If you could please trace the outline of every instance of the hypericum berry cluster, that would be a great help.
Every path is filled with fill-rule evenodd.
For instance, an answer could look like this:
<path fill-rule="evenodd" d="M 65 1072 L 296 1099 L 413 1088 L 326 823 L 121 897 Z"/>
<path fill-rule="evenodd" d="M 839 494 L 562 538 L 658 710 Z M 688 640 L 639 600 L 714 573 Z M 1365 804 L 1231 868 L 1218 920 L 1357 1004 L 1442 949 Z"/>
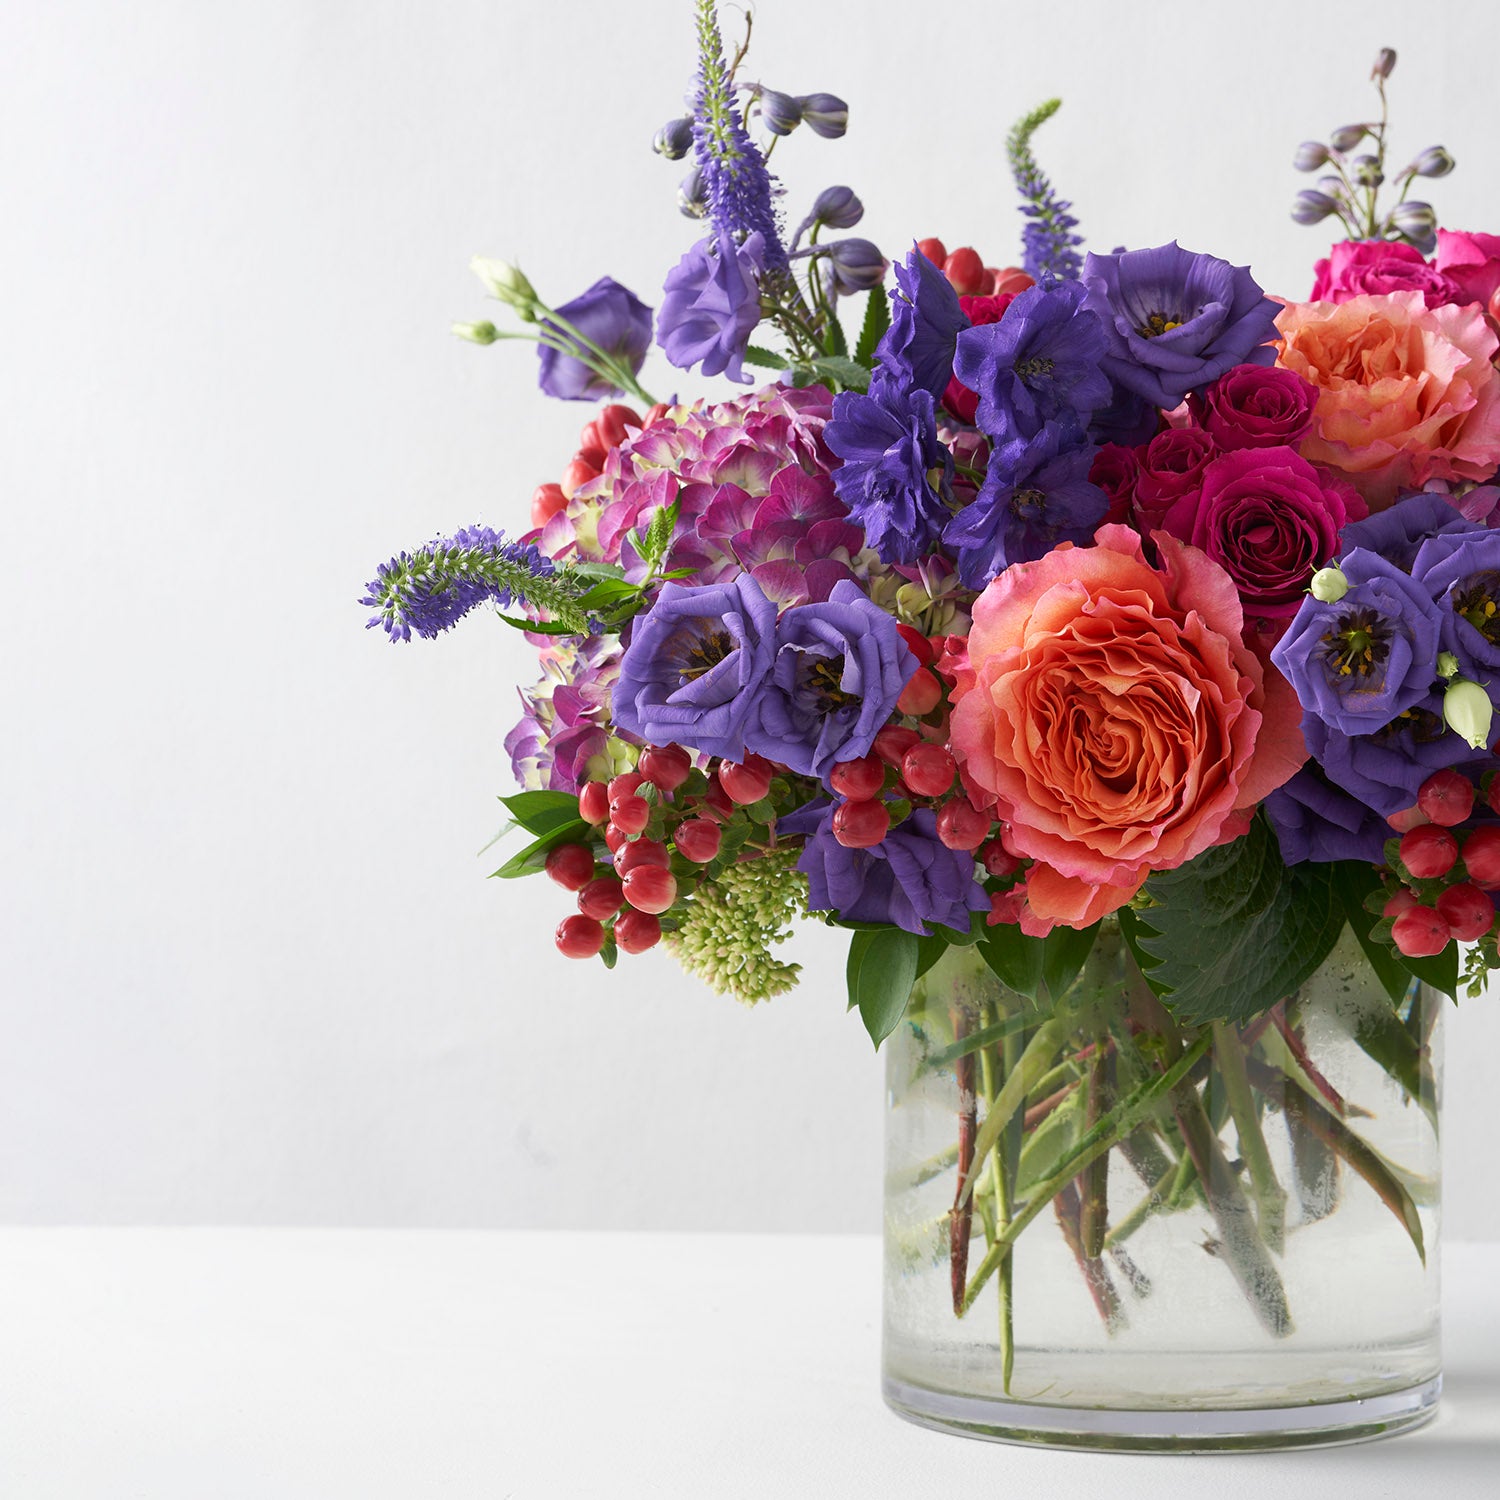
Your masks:
<path fill-rule="evenodd" d="M 1490 936 L 1496 927 L 1496 907 L 1491 893 L 1500 891 L 1500 824 L 1475 821 L 1476 791 L 1474 784 L 1457 769 L 1436 771 L 1420 788 L 1414 816 L 1423 818 L 1386 847 L 1394 875 L 1380 913 L 1390 924 L 1389 937 L 1399 952 L 1408 957 L 1430 957 L 1442 953 L 1450 941 L 1475 942 Z M 1500 782 L 1490 773 L 1485 805 L 1492 812 L 1500 811 Z"/>

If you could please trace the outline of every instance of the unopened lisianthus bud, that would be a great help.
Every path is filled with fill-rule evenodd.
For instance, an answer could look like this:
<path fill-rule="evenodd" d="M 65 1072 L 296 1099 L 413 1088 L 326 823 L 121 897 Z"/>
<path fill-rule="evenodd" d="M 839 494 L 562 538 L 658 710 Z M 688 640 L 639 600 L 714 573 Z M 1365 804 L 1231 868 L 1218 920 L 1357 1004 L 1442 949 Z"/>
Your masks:
<path fill-rule="evenodd" d="M 1438 654 L 1437 663 L 1437 675 L 1446 681 L 1456 676 L 1461 668 L 1457 656 L 1451 652 L 1443 651 Z"/>
<path fill-rule="evenodd" d="M 847 130 L 848 106 L 843 100 L 829 93 L 816 93 L 811 95 L 799 97 L 797 101 L 802 117 L 814 132 L 825 138 L 839 138 Z"/>
<path fill-rule="evenodd" d="M 1341 152 L 1352 150 L 1364 137 L 1370 128 L 1365 124 L 1352 124 L 1337 128 L 1330 136 L 1330 144 L 1334 150 Z"/>
<path fill-rule="evenodd" d="M 528 317 L 537 302 L 537 295 L 531 284 L 519 268 L 497 259 L 475 256 L 469 265 L 491 296 L 512 306 L 524 317 Z"/>
<path fill-rule="evenodd" d="M 1479 684 L 1467 679 L 1455 678 L 1444 692 L 1443 703 L 1443 716 L 1446 723 L 1475 750 L 1487 749 L 1494 710 L 1488 694 Z"/>
<path fill-rule="evenodd" d="M 839 295 L 852 295 L 880 285 L 884 280 L 889 264 L 872 242 L 855 237 L 833 242 L 828 248 L 833 287 Z"/>
<path fill-rule="evenodd" d="M 1362 154 L 1353 159 L 1351 174 L 1356 185 L 1363 187 L 1377 187 L 1385 180 L 1379 159 L 1374 155 Z"/>
<path fill-rule="evenodd" d="M 1446 175 L 1454 169 L 1455 163 L 1452 157 L 1442 145 L 1426 148 L 1413 162 L 1411 169 L 1417 176 L 1429 178 L 1438 178 Z"/>
<path fill-rule="evenodd" d="M 831 228 L 840 229 L 850 228 L 862 218 L 864 210 L 861 201 L 848 186 L 833 186 L 823 190 L 813 204 L 812 219 Z"/>
<path fill-rule="evenodd" d="M 1336 211 L 1338 205 L 1333 198 L 1324 193 L 1312 190 L 1305 190 L 1297 194 L 1292 207 L 1291 216 L 1295 222 L 1305 225 L 1316 224 Z"/>
<path fill-rule="evenodd" d="M 761 89 L 757 97 L 760 118 L 766 129 L 776 136 L 788 136 L 803 120 L 803 112 L 799 101 L 788 94 L 770 89 Z"/>
<path fill-rule="evenodd" d="M 1315 571 L 1310 581 L 1309 591 L 1315 599 L 1325 603 L 1333 603 L 1343 598 L 1349 588 L 1348 579 L 1341 569 L 1334 564 Z"/>
<path fill-rule="evenodd" d="M 1388 78 L 1391 74 L 1397 61 L 1397 55 L 1394 49 L 1385 46 L 1379 50 L 1372 68 L 1371 78 Z"/>
<path fill-rule="evenodd" d="M 705 183 L 700 169 L 695 167 L 681 182 L 678 189 L 677 200 L 679 210 L 685 217 L 701 219 L 706 216 L 708 209 Z"/>
<path fill-rule="evenodd" d="M 481 345 L 490 345 L 500 336 L 493 322 L 454 322 L 451 326 L 451 330 L 456 336 Z"/>
<path fill-rule="evenodd" d="M 1313 171 L 1326 164 L 1330 158 L 1328 148 L 1322 143 L 1314 141 L 1304 141 L 1298 146 L 1293 159 L 1293 169 L 1304 172 Z"/>
<path fill-rule="evenodd" d="M 693 121 L 691 115 L 667 121 L 657 132 L 653 140 L 653 150 L 670 160 L 681 160 L 693 149 Z"/>

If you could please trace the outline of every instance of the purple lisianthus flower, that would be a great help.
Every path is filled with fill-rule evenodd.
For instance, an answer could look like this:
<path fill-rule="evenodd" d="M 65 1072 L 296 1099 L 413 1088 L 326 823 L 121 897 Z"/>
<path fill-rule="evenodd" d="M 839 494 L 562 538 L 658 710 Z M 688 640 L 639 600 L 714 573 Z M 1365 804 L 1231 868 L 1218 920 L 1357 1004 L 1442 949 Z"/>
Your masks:
<path fill-rule="evenodd" d="M 819 800 L 778 823 L 778 831 L 807 835 L 797 866 L 809 879 L 809 910 L 835 911 L 845 920 L 893 925 L 920 936 L 931 936 L 931 923 L 966 933 L 970 927 L 970 913 L 988 911 L 990 902 L 977 881 L 973 853 L 948 849 L 937 837 L 935 812 L 920 808 L 890 831 L 881 843 L 869 849 L 848 849 L 839 844 L 832 832 L 833 805 Z"/>
<path fill-rule="evenodd" d="M 686 370 L 701 365 L 703 375 L 727 374 L 730 379 L 748 384 L 742 362 L 750 337 L 761 318 L 759 280 L 766 266 L 764 243 L 759 231 L 737 244 L 729 232 L 721 230 L 717 239 L 707 238 L 694 245 L 668 274 L 657 322 L 657 340 L 671 363 Z"/>
<path fill-rule="evenodd" d="M 1157 248 L 1086 256 L 1082 276 L 1087 305 L 1103 319 L 1109 345 L 1103 365 L 1113 380 L 1160 408 L 1171 410 L 1191 391 L 1200 389 L 1239 364 L 1271 365 L 1277 305 L 1266 297 L 1248 270 L 1212 256 L 1188 252 L 1173 242 Z"/>
<path fill-rule="evenodd" d="M 578 297 L 556 309 L 556 315 L 634 374 L 639 372 L 651 344 L 652 310 L 621 284 L 605 276 Z M 576 356 L 544 345 L 538 345 L 539 385 L 544 393 L 557 399 L 598 401 L 620 394 L 622 390 Z M 540 326 L 550 337 L 578 348 L 569 330 L 542 317 Z"/>
<path fill-rule="evenodd" d="M 1137 446 L 1151 439 L 1160 429 L 1160 413 L 1157 407 L 1132 391 L 1111 380 L 1110 400 L 1091 414 L 1088 425 L 1089 435 L 1097 443 Z"/>
<path fill-rule="evenodd" d="M 891 325 L 876 348 L 877 380 L 888 380 L 900 387 L 927 391 L 935 400 L 941 397 L 953 372 L 955 344 L 961 330 L 970 327 L 970 320 L 962 309 L 957 292 L 939 268 L 915 246 L 905 261 L 894 266 L 897 289 L 891 293 Z"/>
<path fill-rule="evenodd" d="M 974 500 L 955 515 L 942 534 L 945 547 L 956 559 L 960 578 L 967 588 L 981 589 L 1010 564 L 1039 559 L 1064 540 L 1086 545 L 1109 510 L 1109 495 L 1089 478 L 1095 449 L 1078 441 L 1079 433 L 1054 422 L 1029 443 L 1018 439 L 993 453 L 983 484 Z"/>
<path fill-rule="evenodd" d="M 1500 532 L 1485 530 L 1467 533 L 1451 532 L 1423 541 L 1413 565 L 1413 578 L 1422 583 L 1438 602 L 1442 613 L 1441 647 L 1457 657 L 1462 675 L 1488 685 L 1500 677 Z"/>
<path fill-rule="evenodd" d="M 1306 862 L 1331 862 L 1349 859 L 1375 864 L 1382 863 L 1384 844 L 1392 835 L 1391 827 L 1379 814 L 1309 766 L 1297 772 L 1290 780 L 1271 793 L 1262 804 L 1278 840 L 1283 860 L 1288 865 Z"/>
<path fill-rule="evenodd" d="M 677 743 L 709 755 L 742 761 L 746 750 L 746 730 L 774 660 L 776 608 L 753 579 L 743 575 L 728 583 L 695 586 L 667 582 L 649 612 L 636 620 L 613 693 L 613 715 L 616 726 L 650 744 Z"/>
<path fill-rule="evenodd" d="M 906 388 L 878 377 L 869 393 L 843 392 L 833 399 L 833 417 L 822 434 L 830 450 L 844 461 L 833 477 L 837 492 L 853 519 L 864 529 L 869 545 L 888 563 L 914 564 L 935 545 L 950 514 L 947 502 L 952 465 L 951 455 L 938 438 L 935 401 L 929 391 L 919 387 Z"/>
<path fill-rule="evenodd" d="M 967 328 L 958 334 L 954 366 L 959 381 L 978 396 L 976 422 L 983 431 L 1000 441 L 1034 437 L 1048 423 L 1068 415 L 1081 427 L 1088 414 L 1111 400 L 1110 381 L 1099 365 L 1108 345 L 1101 318 L 1083 306 L 1084 289 L 1076 280 L 1029 288 L 1014 298 L 998 322 Z"/>
<path fill-rule="evenodd" d="M 1466 518 L 1442 495 L 1425 491 L 1407 496 L 1388 508 L 1345 526 L 1340 534 L 1344 549 L 1363 548 L 1380 555 L 1405 571 L 1410 571 L 1423 544 L 1431 538 L 1482 533 L 1485 528 Z"/>
<path fill-rule="evenodd" d="M 864 756 L 889 718 L 899 695 L 919 665 L 899 634 L 894 618 L 875 605 L 855 582 L 845 580 L 835 584 L 827 600 L 788 609 L 776 626 L 774 663 L 759 695 L 755 716 L 745 733 L 746 748 L 798 773 L 823 778 L 835 762 Z"/>
<path fill-rule="evenodd" d="M 1273 662 L 1292 684 L 1304 708 L 1344 735 L 1362 735 L 1378 730 L 1428 696 L 1435 680 L 1441 621 L 1438 609 L 1425 587 L 1386 559 L 1361 547 L 1338 560 L 1350 588 L 1334 603 L 1304 598 L 1287 632 L 1270 654 Z"/>

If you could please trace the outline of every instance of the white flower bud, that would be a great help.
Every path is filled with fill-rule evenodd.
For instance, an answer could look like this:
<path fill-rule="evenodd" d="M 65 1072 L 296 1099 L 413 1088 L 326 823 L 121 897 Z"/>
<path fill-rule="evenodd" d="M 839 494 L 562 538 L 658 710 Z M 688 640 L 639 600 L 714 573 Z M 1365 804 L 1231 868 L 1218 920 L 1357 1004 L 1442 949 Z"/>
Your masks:
<path fill-rule="evenodd" d="M 1341 569 L 1334 564 L 1315 571 L 1311 579 L 1309 591 L 1316 600 L 1325 603 L 1335 603 L 1342 599 L 1349 589 L 1348 579 Z"/>
<path fill-rule="evenodd" d="M 1494 710 L 1488 694 L 1478 683 L 1462 678 L 1455 678 L 1444 692 L 1443 703 L 1443 717 L 1448 726 L 1456 732 L 1475 750 L 1487 750 Z"/>

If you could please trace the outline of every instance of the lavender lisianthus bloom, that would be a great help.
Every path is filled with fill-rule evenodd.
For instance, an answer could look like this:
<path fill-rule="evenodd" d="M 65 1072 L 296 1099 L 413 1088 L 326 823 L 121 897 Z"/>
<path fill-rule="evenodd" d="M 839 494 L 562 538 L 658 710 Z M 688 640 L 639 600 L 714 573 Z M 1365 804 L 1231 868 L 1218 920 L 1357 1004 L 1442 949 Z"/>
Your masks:
<path fill-rule="evenodd" d="M 1109 346 L 1102 365 L 1114 381 L 1163 409 L 1174 409 L 1188 392 L 1202 388 L 1238 364 L 1272 365 L 1277 305 L 1266 297 L 1249 272 L 1211 255 L 1189 252 L 1173 242 L 1157 248 L 1086 256 L 1082 276 L 1087 305 L 1103 319 Z"/>
<path fill-rule="evenodd" d="M 797 866 L 809 879 L 808 909 L 837 912 L 844 920 L 894 925 L 919 936 L 931 936 L 931 923 L 967 933 L 971 913 L 989 910 L 990 902 L 977 881 L 973 853 L 948 849 L 937 837 L 935 813 L 926 808 L 917 810 L 888 833 L 881 843 L 869 849 L 848 849 L 839 844 L 832 832 L 833 805 L 819 801 L 780 821 L 779 830 L 807 835 Z"/>
<path fill-rule="evenodd" d="M 1310 596 L 1303 601 L 1287 632 L 1271 653 L 1272 661 L 1291 683 L 1305 709 L 1345 735 L 1359 735 L 1379 730 L 1429 695 L 1435 678 L 1441 621 L 1437 607 L 1426 588 L 1385 558 L 1358 547 L 1338 560 L 1349 590 L 1335 602 L 1325 602 Z"/>
<path fill-rule="evenodd" d="M 834 585 L 827 600 L 788 609 L 776 626 L 774 662 L 760 692 L 754 717 L 744 734 L 747 749 L 801 774 L 824 778 L 834 763 L 863 756 L 891 715 L 897 699 L 919 665 L 898 632 L 895 619 L 873 603 L 856 582 L 844 580 Z"/>
<path fill-rule="evenodd" d="M 1032 441 L 1016 440 L 993 453 L 983 483 L 974 500 L 954 516 L 943 533 L 944 548 L 956 559 L 960 579 L 968 589 L 981 589 L 1009 565 L 1039 559 L 1061 542 L 1088 543 L 1109 510 L 1109 496 L 1089 478 L 1095 449 L 1074 429 L 1052 422 Z"/>
<path fill-rule="evenodd" d="M 725 230 L 716 238 L 707 238 L 694 245 L 668 274 L 657 320 L 657 340 L 671 363 L 686 370 L 701 365 L 703 375 L 727 374 L 731 380 L 748 383 L 742 363 L 749 340 L 761 317 L 759 279 L 765 269 L 764 243 L 758 231 L 739 243 Z"/>
<path fill-rule="evenodd" d="M 1413 566 L 1413 575 L 1438 601 L 1442 616 L 1441 646 L 1457 657 L 1462 675 L 1487 685 L 1500 679 L 1500 531 L 1481 530 L 1474 533 L 1449 533 L 1423 541 Z"/>
<path fill-rule="evenodd" d="M 1034 437 L 1048 423 L 1068 415 L 1081 428 L 1089 413 L 1111 400 L 1111 385 L 1100 364 L 1108 344 L 1100 316 L 1084 307 L 1084 289 L 1078 282 L 1065 281 L 1028 289 L 1015 297 L 998 322 L 968 328 L 958 333 L 954 363 L 956 377 L 978 396 L 976 422 L 982 431 L 1000 441 Z"/>
<path fill-rule="evenodd" d="M 844 392 L 834 398 L 833 415 L 822 433 L 828 448 L 844 462 L 833 474 L 835 489 L 852 517 L 864 530 L 868 543 L 886 563 L 915 564 L 935 545 L 950 514 L 947 503 L 952 467 L 951 455 L 938 438 L 935 401 L 926 388 L 902 386 L 878 377 L 868 393 Z"/>
<path fill-rule="evenodd" d="M 648 613 L 636 620 L 611 698 L 615 726 L 650 744 L 677 743 L 705 754 L 741 761 L 746 752 L 746 731 L 774 660 L 776 608 L 752 578 L 742 575 L 728 583 L 697 586 L 666 583 Z"/>
<path fill-rule="evenodd" d="M 650 348 L 652 336 L 652 310 L 629 289 L 605 276 L 576 298 L 555 310 L 557 316 L 634 374 L 638 373 Z M 560 399 L 597 401 L 621 394 L 621 389 L 576 356 L 545 345 L 538 345 L 539 385 L 544 394 Z M 578 347 L 567 329 L 542 317 L 540 327 L 552 339 Z"/>
<path fill-rule="evenodd" d="M 1363 548 L 1382 556 L 1403 570 L 1410 571 L 1423 544 L 1431 538 L 1483 533 L 1485 528 L 1464 516 L 1442 495 L 1424 491 L 1404 497 L 1388 508 L 1345 526 L 1340 533 L 1344 549 Z"/>
<path fill-rule="evenodd" d="M 923 390 L 940 399 L 953 373 L 955 345 L 960 331 L 970 326 L 970 320 L 962 309 L 957 292 L 938 267 L 915 246 L 907 258 L 893 267 L 897 286 L 891 293 L 891 325 L 876 346 L 877 379 L 903 387 Z"/>
<path fill-rule="evenodd" d="M 1267 797 L 1262 805 L 1276 835 L 1284 863 L 1289 865 L 1307 862 L 1331 862 L 1349 859 L 1375 864 L 1382 863 L 1384 844 L 1393 832 L 1385 819 L 1364 803 L 1327 779 L 1315 768 L 1308 765 Z"/>

